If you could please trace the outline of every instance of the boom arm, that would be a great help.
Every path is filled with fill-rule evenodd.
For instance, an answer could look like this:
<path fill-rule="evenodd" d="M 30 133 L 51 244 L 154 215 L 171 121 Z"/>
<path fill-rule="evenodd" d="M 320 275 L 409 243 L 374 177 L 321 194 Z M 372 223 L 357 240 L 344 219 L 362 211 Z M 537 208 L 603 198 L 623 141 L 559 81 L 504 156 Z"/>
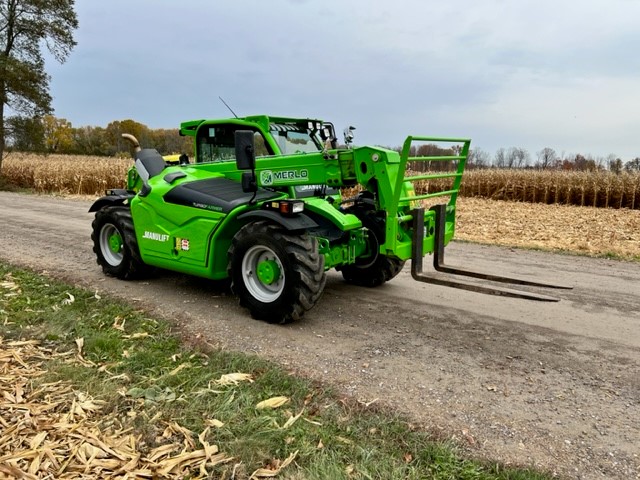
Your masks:
<path fill-rule="evenodd" d="M 455 204 L 471 141 L 464 139 L 451 139 L 413 136 L 406 139 L 402 153 L 378 147 L 358 147 L 347 150 L 331 150 L 323 152 L 258 158 L 256 162 L 256 185 L 260 187 L 277 188 L 305 185 L 324 185 L 337 188 L 350 187 L 358 185 L 372 194 L 375 210 L 386 213 L 386 230 L 385 241 L 380 246 L 380 253 L 406 260 L 412 257 L 412 237 L 411 210 L 425 200 L 441 196 L 449 196 L 446 216 L 444 242 L 448 243 L 453 236 L 455 221 Z M 410 156 L 413 151 L 412 145 L 416 141 L 438 143 L 446 142 L 460 145 L 458 155 L 436 156 Z M 407 176 L 407 165 L 411 162 L 455 162 L 456 169 L 452 172 L 432 172 Z M 415 195 L 414 181 L 428 181 L 437 179 L 452 179 L 451 186 L 447 189 Z M 426 219 L 429 233 L 423 244 L 423 253 L 431 253 L 435 247 L 434 234 L 435 216 L 429 213 Z"/>

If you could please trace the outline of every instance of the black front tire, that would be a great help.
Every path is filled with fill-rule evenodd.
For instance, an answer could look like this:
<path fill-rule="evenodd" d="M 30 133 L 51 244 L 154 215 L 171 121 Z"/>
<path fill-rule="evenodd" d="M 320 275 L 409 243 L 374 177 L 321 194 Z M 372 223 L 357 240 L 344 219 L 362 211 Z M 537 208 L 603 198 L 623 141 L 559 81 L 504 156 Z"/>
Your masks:
<path fill-rule="evenodd" d="M 379 248 L 384 241 L 385 237 L 385 225 L 384 220 L 376 215 L 375 211 L 365 208 L 355 207 L 348 210 L 348 213 L 354 213 L 368 230 L 369 255 L 364 257 L 358 258 L 355 263 L 341 267 L 341 271 L 344 279 L 349 283 L 360 286 L 369 287 L 375 287 L 379 286 L 395 277 L 404 267 L 405 261 L 395 258 L 386 256 L 380 253 Z"/>
<path fill-rule="evenodd" d="M 324 256 L 319 254 L 317 240 L 307 234 L 292 234 L 274 224 L 260 221 L 248 224 L 239 230 L 233 239 L 229 252 L 228 274 L 232 281 L 232 290 L 239 298 L 240 304 L 249 310 L 253 318 L 282 324 L 297 320 L 317 303 L 323 293 L 326 282 L 326 276 L 324 270 Z"/>
<path fill-rule="evenodd" d="M 140 255 L 131 214 L 128 206 L 106 206 L 97 211 L 92 226 L 92 238 L 94 245 L 93 249 L 97 257 L 97 261 L 105 274 L 125 280 L 133 279 L 142 277 L 149 272 L 149 268 L 143 262 Z"/>

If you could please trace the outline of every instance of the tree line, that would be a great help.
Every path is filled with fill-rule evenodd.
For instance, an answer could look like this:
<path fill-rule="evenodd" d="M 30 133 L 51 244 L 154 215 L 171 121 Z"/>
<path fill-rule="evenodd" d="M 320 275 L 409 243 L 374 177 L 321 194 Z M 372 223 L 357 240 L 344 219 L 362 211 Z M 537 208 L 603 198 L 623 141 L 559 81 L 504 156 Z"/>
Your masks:
<path fill-rule="evenodd" d="M 526 149 L 519 147 L 513 147 L 507 148 L 501 147 L 493 154 L 480 148 L 472 148 L 468 153 L 466 168 L 471 169 L 501 168 L 514 169 L 560 170 L 569 171 L 597 171 L 608 170 L 618 174 L 624 172 L 640 172 L 640 156 L 625 162 L 614 154 L 610 154 L 604 157 L 595 157 L 591 155 L 558 153 L 552 148 L 546 147 L 537 152 L 534 158 Z M 430 144 L 424 144 L 419 146 L 412 146 L 409 156 L 414 157 L 459 155 L 460 147 L 443 148 Z M 452 162 L 425 162 L 417 161 L 411 163 L 410 168 L 415 171 L 431 171 L 450 170 L 453 166 Z M 395 147 L 395 151 L 401 151 L 401 147 Z"/>
<path fill-rule="evenodd" d="M 26 151 L 44 153 L 70 154 L 104 156 L 130 156 L 130 144 L 121 137 L 122 132 L 132 134 L 139 140 L 142 146 L 156 148 L 161 154 L 191 153 L 193 149 L 192 138 L 179 136 L 179 129 L 152 129 L 143 124 L 131 119 L 110 122 L 106 127 L 92 126 L 74 127 L 68 120 L 50 115 L 38 117 L 13 116 L 7 119 L 5 128 L 7 135 L 7 150 Z M 595 157 L 590 155 L 558 153 L 552 148 L 546 147 L 537 152 L 534 158 L 526 149 L 519 147 L 501 148 L 492 154 L 480 148 L 471 148 L 467 161 L 467 169 L 501 168 L 578 171 L 592 171 L 609 170 L 616 173 L 640 171 L 640 156 L 625 162 L 614 154 L 603 157 Z M 459 147 L 455 146 L 445 149 L 431 143 L 411 147 L 410 156 L 417 157 L 426 156 L 459 155 Z M 424 171 L 450 170 L 452 166 L 451 162 L 413 162 L 411 170 Z M 396 151 L 401 151 L 401 147 L 394 147 Z"/>
<path fill-rule="evenodd" d="M 615 173 L 621 173 L 625 171 L 635 172 L 640 171 L 640 156 L 625 162 L 613 153 L 606 156 L 596 156 L 561 152 L 559 155 L 553 148 L 546 147 L 535 153 L 535 158 L 525 149 L 518 147 L 509 148 L 499 148 L 493 156 L 479 148 L 471 150 L 468 160 L 469 168 L 525 168 L 543 170 L 588 171 L 610 170 Z"/>
<path fill-rule="evenodd" d="M 130 156 L 130 144 L 120 136 L 125 132 L 134 135 L 143 147 L 153 147 L 163 154 L 184 153 L 191 153 L 193 149 L 193 138 L 179 136 L 179 129 L 152 129 L 141 123 L 130 119 L 110 122 L 106 127 L 94 126 L 74 127 L 68 120 L 50 115 L 38 117 L 13 116 L 6 121 L 7 139 L 7 150 L 25 151 L 47 153 L 105 156 Z"/>

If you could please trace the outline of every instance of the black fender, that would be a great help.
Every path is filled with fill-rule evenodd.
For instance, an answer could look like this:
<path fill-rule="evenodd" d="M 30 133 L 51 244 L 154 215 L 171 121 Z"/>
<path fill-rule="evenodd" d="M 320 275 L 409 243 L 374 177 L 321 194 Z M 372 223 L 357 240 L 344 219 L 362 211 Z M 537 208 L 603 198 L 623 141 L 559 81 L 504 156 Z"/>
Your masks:
<path fill-rule="evenodd" d="M 106 206 L 120 205 L 124 204 L 125 201 L 129 200 L 135 196 L 135 192 L 128 191 L 123 189 L 115 189 L 108 191 L 108 194 L 100 198 L 93 203 L 88 212 L 95 212 Z"/>
<path fill-rule="evenodd" d="M 271 210 L 254 210 L 242 214 L 237 217 L 239 220 L 252 219 L 266 219 L 274 222 L 280 225 L 290 231 L 305 230 L 317 227 L 319 225 L 308 216 L 302 213 L 299 213 L 294 216 L 282 216 L 279 212 Z"/>

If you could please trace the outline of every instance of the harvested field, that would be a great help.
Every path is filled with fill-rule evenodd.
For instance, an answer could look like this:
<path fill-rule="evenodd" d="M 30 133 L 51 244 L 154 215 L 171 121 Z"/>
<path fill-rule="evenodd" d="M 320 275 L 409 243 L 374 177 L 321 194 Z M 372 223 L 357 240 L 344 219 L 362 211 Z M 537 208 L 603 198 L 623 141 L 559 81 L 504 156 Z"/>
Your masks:
<path fill-rule="evenodd" d="M 640 172 L 615 174 L 609 171 L 582 172 L 578 171 L 499 169 L 488 169 L 486 170 L 469 170 L 464 173 L 460 195 L 466 197 L 479 197 L 497 200 L 505 200 L 522 202 L 616 208 L 640 209 Z M 445 179 L 415 182 L 417 193 L 426 193 L 450 189 L 451 182 Z"/>
<path fill-rule="evenodd" d="M 458 209 L 456 239 L 498 245 L 561 251 L 567 251 L 596 256 L 613 256 L 629 259 L 640 259 L 640 210 L 616 209 L 606 209 L 565 205 L 551 205 L 470 198 L 459 198 L 457 204 Z"/>

